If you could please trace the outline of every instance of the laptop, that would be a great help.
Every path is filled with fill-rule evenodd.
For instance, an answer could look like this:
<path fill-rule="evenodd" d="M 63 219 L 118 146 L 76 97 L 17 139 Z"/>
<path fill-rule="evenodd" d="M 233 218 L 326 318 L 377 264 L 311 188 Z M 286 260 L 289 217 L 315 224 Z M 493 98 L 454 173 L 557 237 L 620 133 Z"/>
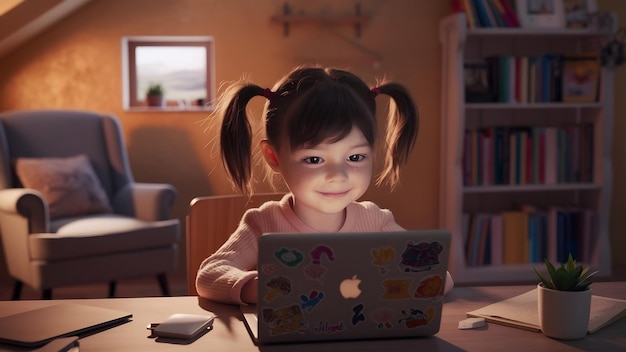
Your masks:
<path fill-rule="evenodd" d="M 439 331 L 447 266 L 449 256 L 451 235 L 446 230 L 423 230 L 394 232 L 293 234 L 273 233 L 262 235 L 259 244 L 258 271 L 259 284 L 257 305 L 242 306 L 243 315 L 250 333 L 257 344 L 338 340 L 431 336 Z"/>
<path fill-rule="evenodd" d="M 25 347 L 39 347 L 57 338 L 72 336 L 82 337 L 111 327 L 129 321 L 133 314 L 126 312 L 81 304 L 61 303 L 7 316 L 0 317 L 0 343 L 10 344 Z"/>

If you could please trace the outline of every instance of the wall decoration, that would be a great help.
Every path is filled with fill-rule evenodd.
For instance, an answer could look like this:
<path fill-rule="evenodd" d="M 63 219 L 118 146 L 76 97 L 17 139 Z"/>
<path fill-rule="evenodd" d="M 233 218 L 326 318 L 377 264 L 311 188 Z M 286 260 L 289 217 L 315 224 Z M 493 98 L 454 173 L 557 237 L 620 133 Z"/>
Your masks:
<path fill-rule="evenodd" d="M 521 23 L 521 26 L 527 28 L 565 28 L 564 5 L 563 0 L 516 0 L 516 10 Z"/>
<path fill-rule="evenodd" d="M 568 28 L 587 28 L 590 23 L 591 15 L 597 11 L 597 4 L 596 0 L 563 0 L 564 4 L 564 10 L 565 26 Z"/>

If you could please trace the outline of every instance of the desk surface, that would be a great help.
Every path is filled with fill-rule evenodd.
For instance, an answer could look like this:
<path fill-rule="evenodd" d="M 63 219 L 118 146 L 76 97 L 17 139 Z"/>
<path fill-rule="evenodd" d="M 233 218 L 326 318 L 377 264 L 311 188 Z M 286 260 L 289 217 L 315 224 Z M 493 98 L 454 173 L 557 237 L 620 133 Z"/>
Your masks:
<path fill-rule="evenodd" d="M 199 302 L 196 296 L 176 297 L 124 298 L 39 301 L 0 301 L 0 317 L 63 302 L 71 302 L 127 311 L 133 314 L 133 321 L 84 338 L 80 340 L 80 351 L 213 351 L 258 351 L 259 347 L 254 345 L 245 327 L 238 307 L 210 302 Z M 603 351 L 626 350 L 626 317 L 581 340 L 573 341 L 561 341 L 548 338 L 539 333 L 497 325 L 492 323 L 481 329 L 471 330 L 458 330 L 458 322 L 466 317 L 465 312 L 532 290 L 533 286 L 494 286 L 490 287 L 466 287 L 454 288 L 446 298 L 440 332 L 433 337 L 425 338 L 366 341 L 326 342 L 303 345 L 283 345 L 261 346 L 260 351 L 316 351 L 328 349 L 346 351 L 414 350 L 429 351 L 497 351 L 507 350 L 562 351 L 584 350 Z M 154 342 L 145 326 L 153 322 L 158 322 L 175 313 L 206 314 L 207 310 L 217 315 L 213 330 L 189 345 L 178 345 Z M 626 299 L 626 282 L 602 282 L 593 284 L 594 295 Z M 0 350 L 11 350 L 9 346 L 0 345 Z"/>

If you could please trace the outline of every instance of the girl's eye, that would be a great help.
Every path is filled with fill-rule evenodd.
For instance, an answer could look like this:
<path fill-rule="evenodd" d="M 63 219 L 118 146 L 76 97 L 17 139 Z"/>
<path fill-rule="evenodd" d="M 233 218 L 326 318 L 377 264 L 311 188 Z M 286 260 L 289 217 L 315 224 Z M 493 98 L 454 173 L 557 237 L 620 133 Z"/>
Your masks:
<path fill-rule="evenodd" d="M 322 158 L 318 157 L 306 157 L 308 158 L 303 159 L 304 162 L 310 164 L 318 164 L 322 162 L 323 160 Z"/>
<path fill-rule="evenodd" d="M 353 162 L 357 162 L 362 160 L 366 157 L 364 155 L 360 154 L 353 154 L 355 155 L 350 155 L 348 158 L 349 161 Z"/>

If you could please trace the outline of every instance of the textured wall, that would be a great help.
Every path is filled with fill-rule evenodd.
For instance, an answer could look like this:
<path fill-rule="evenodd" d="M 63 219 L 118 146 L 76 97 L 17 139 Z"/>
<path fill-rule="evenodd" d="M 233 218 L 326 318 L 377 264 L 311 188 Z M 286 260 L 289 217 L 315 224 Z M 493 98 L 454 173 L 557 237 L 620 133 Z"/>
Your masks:
<path fill-rule="evenodd" d="M 422 119 L 417 147 L 402 175 L 402 184 L 393 194 L 386 188 L 371 188 L 365 197 L 393 210 L 399 223 L 408 228 L 430 228 L 438 225 L 440 85 L 441 56 L 438 38 L 438 20 L 448 13 L 448 1 L 430 0 L 361 0 L 362 12 L 372 18 L 357 39 L 353 26 L 345 25 L 327 27 L 314 24 L 292 25 L 289 37 L 283 36 L 283 26 L 271 21 L 271 16 L 281 12 L 284 0 L 93 0 L 73 14 L 0 59 L 0 110 L 35 108 L 70 108 L 110 112 L 120 117 L 126 134 L 132 168 L 138 182 L 169 182 L 178 188 L 180 196 L 173 215 L 183 220 L 190 200 L 195 196 L 234 193 L 224 176 L 220 162 L 210 150 L 214 135 L 207 112 L 126 112 L 122 110 L 121 37 L 126 36 L 153 35 L 209 35 L 215 37 L 217 86 L 245 75 L 260 85 L 272 86 L 281 75 L 297 64 L 316 63 L 350 68 L 373 84 L 376 78 L 388 77 L 406 84 L 418 102 Z M 611 230 L 614 262 L 626 265 L 626 257 L 620 254 L 626 249 L 626 218 L 621 214 L 626 207 L 626 187 L 619 181 L 626 178 L 624 138 L 616 138 L 613 150 L 615 178 Z M 353 12 L 354 1 L 292 0 L 290 4 L 295 12 L 340 14 Z M 625 120 L 620 118 L 626 110 L 626 101 L 618 99 L 626 87 L 624 67 L 616 71 L 615 136 L 626 133 Z M 626 2 L 619 0 L 598 0 L 600 8 L 616 10 L 622 18 L 626 18 Z M 252 102 L 251 110 L 259 114 L 262 98 Z M 261 184 L 259 191 L 269 190 L 269 186 Z M 181 256 L 181 273 L 184 272 L 184 256 Z"/>
<path fill-rule="evenodd" d="M 326 27 L 315 24 L 292 25 L 289 37 L 283 36 L 283 25 L 270 21 L 271 16 L 281 12 L 284 0 L 176 0 L 94 0 L 43 33 L 4 56 L 0 68 L 0 110 L 39 108 L 70 108 L 110 112 L 120 117 L 126 134 L 132 168 L 138 181 L 172 183 L 181 194 L 173 214 L 183 220 L 190 200 L 195 196 L 234 193 L 225 178 L 219 160 L 211 153 L 210 144 L 214 137 L 207 112 L 125 112 L 122 108 L 121 37 L 126 36 L 153 35 L 209 35 L 215 37 L 217 85 L 238 79 L 244 74 L 260 85 L 272 86 L 280 76 L 297 64 L 318 63 L 350 68 L 373 85 L 377 78 L 388 77 L 406 84 L 420 105 L 421 128 L 416 150 L 403 172 L 401 186 L 391 194 L 388 188 L 372 188 L 365 197 L 393 210 L 399 223 L 408 228 L 432 228 L 438 225 L 440 54 L 438 38 L 438 20 L 449 12 L 447 1 L 381 0 L 361 0 L 362 12 L 372 18 L 363 28 L 361 37 L 356 37 L 354 27 L 345 25 Z M 289 2 L 295 12 L 341 14 L 353 14 L 354 1 L 293 0 Z M 252 104 L 252 110 L 258 113 L 263 102 L 259 99 Z M 379 106 L 387 107 L 383 97 Z M 258 190 L 270 190 L 262 184 Z"/>

